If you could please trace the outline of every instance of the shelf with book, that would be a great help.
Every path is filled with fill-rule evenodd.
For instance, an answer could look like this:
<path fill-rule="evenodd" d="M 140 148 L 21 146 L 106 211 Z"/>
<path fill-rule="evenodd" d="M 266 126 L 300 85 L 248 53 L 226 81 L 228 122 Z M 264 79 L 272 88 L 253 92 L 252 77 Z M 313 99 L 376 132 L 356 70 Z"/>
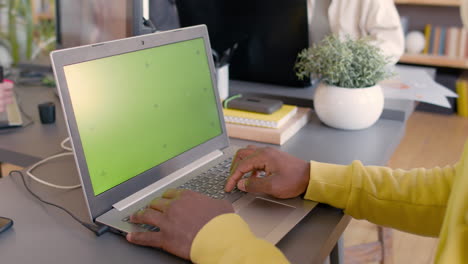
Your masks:
<path fill-rule="evenodd" d="M 468 117 L 468 78 L 466 73 L 463 75 L 457 80 L 456 85 L 456 91 L 458 95 L 458 98 L 456 99 L 457 105 L 457 114 L 460 116 L 464 117 Z"/>
<path fill-rule="evenodd" d="M 34 23 L 38 23 L 41 21 L 53 21 L 55 17 L 54 10 L 55 12 L 55 1 L 51 0 L 33 0 L 31 1 L 30 1 L 32 13 L 32 18 Z"/>
<path fill-rule="evenodd" d="M 403 4 L 418 5 L 422 5 L 441 6 L 460 6 L 461 4 L 461 0 L 395 0 L 395 3 L 398 4 Z"/>
<path fill-rule="evenodd" d="M 463 69 L 468 69 L 468 60 L 464 59 L 451 58 L 446 56 L 427 55 L 421 54 L 405 54 L 400 58 L 399 62 L 402 63 L 415 64 L 431 66 L 442 67 L 454 68 Z"/>
<path fill-rule="evenodd" d="M 458 69 L 468 69 L 468 55 L 466 51 L 468 48 L 468 31 L 464 30 L 460 15 L 461 0 L 395 0 L 400 15 L 406 19 L 407 32 L 418 31 L 423 33 L 425 37 L 425 46 L 424 51 L 420 54 L 405 54 L 401 57 L 399 62 L 401 63 Z"/>

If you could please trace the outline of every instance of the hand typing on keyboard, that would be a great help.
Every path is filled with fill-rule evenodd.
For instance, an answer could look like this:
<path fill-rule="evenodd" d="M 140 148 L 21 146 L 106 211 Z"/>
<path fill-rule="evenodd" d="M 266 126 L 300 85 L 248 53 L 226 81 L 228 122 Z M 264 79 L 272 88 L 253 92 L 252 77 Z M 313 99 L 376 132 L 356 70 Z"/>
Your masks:
<path fill-rule="evenodd" d="M 229 192 L 237 186 L 240 190 L 252 193 L 264 193 L 274 197 L 283 199 L 296 197 L 304 193 L 308 187 L 310 175 L 310 163 L 274 148 L 268 147 L 259 147 L 250 145 L 245 148 L 238 150 L 236 154 L 235 158 L 232 162 L 231 175 L 227 181 L 224 191 Z M 244 175 L 249 172 L 253 174 L 249 177 L 244 179 Z M 260 177 L 259 172 L 265 172 L 264 176 Z"/>
<path fill-rule="evenodd" d="M 190 259 L 190 252 L 192 243 L 196 235 L 201 228 L 213 218 L 220 215 L 235 212 L 232 206 L 227 200 L 219 200 L 210 198 L 202 194 L 193 191 L 182 189 L 169 189 L 159 198 L 154 199 L 145 209 L 137 212 L 130 217 L 130 221 L 137 224 L 144 224 L 152 226 L 159 226 L 160 232 L 136 232 L 127 234 L 127 240 L 131 243 L 159 248 L 186 259 Z"/>
<path fill-rule="evenodd" d="M 224 186 L 230 174 L 230 170 L 232 159 L 232 157 L 220 162 L 220 163 L 180 186 L 177 188 L 191 190 L 200 193 L 204 194 L 212 198 L 219 199 L 225 199 L 231 202 L 233 202 L 242 196 L 242 193 L 239 189 L 235 188 L 228 193 L 225 193 Z"/>
<path fill-rule="evenodd" d="M 6 105 L 11 103 L 12 102 L 13 88 L 13 83 L 9 81 L 2 81 L 4 82 L 0 82 L 0 112 L 6 111 L 5 110 Z"/>

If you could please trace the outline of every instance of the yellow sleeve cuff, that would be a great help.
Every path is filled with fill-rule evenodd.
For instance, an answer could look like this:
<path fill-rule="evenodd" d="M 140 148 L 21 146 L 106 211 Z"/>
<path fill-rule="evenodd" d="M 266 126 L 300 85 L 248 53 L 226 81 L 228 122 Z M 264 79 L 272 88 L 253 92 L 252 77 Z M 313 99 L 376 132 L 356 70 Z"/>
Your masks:
<path fill-rule="evenodd" d="M 304 198 L 306 199 L 328 204 L 340 209 L 344 209 L 347 205 L 351 184 L 352 166 L 346 165 L 340 165 L 310 161 L 310 178 L 308 187 Z"/>
<path fill-rule="evenodd" d="M 196 236 L 192 244 L 191 253 L 191 260 L 195 263 L 221 263 L 225 264 L 230 263 L 289 263 L 284 256 L 275 246 L 264 240 L 256 238 L 249 228 L 247 224 L 241 217 L 233 213 L 218 216 L 214 218 L 203 227 Z"/>

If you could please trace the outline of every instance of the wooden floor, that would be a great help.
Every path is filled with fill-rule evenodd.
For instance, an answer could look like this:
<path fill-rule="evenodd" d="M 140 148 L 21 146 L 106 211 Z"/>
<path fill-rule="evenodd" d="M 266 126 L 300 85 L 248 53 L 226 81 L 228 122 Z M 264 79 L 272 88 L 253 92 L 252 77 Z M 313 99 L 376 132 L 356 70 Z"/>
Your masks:
<path fill-rule="evenodd" d="M 388 165 L 393 168 L 397 168 L 408 169 L 416 167 L 427 167 L 441 166 L 452 164 L 457 161 L 462 150 L 464 142 L 468 137 L 468 118 L 462 118 L 455 115 L 450 116 L 434 114 L 422 112 L 415 112 L 408 121 L 406 133 L 399 146 L 395 152 Z M 432 263 L 437 244 L 437 239 L 422 237 L 401 232 L 394 230 L 393 235 L 394 242 L 393 246 L 394 256 L 393 260 L 395 264 L 405 263 L 420 264 L 427 264 Z M 345 232 L 344 237 L 345 246 L 354 245 L 377 240 L 376 227 L 368 222 L 353 220 Z M 7 174 L 9 170 L 18 168 L 15 166 L 4 164 L 3 169 L 3 175 Z"/>
<path fill-rule="evenodd" d="M 430 168 L 430 167 L 450 165 L 456 162 L 461 154 L 465 141 L 468 137 L 468 118 L 464 118 L 454 115 L 449 116 L 422 112 L 415 112 L 408 121 L 406 133 L 399 146 L 389 162 L 388 167 L 407 169 L 418 167 Z M 401 263 L 424 264 L 433 263 L 433 259 L 437 245 L 437 239 L 418 236 L 393 230 L 393 263 L 397 264 Z M 354 245 L 377 240 L 376 226 L 365 221 L 352 220 L 345 232 L 344 237 L 345 246 Z"/>
<path fill-rule="evenodd" d="M 7 176 L 10 171 L 13 170 L 18 170 L 23 168 L 10 164 L 4 163 L 2 165 L 1 163 L 2 169 L 2 171 L 1 169 L 2 175 L 0 176 L 4 177 L 2 176 Z"/>

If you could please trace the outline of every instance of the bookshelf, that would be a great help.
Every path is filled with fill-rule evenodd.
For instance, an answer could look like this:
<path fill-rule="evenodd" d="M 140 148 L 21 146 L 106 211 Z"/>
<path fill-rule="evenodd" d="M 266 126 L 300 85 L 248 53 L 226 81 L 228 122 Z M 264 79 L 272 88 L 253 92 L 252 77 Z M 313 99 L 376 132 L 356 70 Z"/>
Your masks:
<path fill-rule="evenodd" d="M 453 6 L 457 7 L 461 5 L 461 0 L 395 0 L 395 3 L 398 4 L 403 4 L 420 5 L 439 6 Z"/>
<path fill-rule="evenodd" d="M 417 54 L 405 54 L 400 58 L 399 62 L 404 63 L 424 65 L 430 66 L 443 67 L 463 69 L 468 69 L 468 60 L 451 58 L 444 56 L 427 55 Z"/>
<path fill-rule="evenodd" d="M 30 2 L 31 6 L 32 14 L 32 18 L 34 23 L 38 23 L 42 21 L 51 21 L 54 19 L 55 15 L 54 16 L 55 5 L 54 1 L 48 0 L 34 0 Z"/>
<path fill-rule="evenodd" d="M 461 69 L 468 70 L 468 60 L 459 58 L 453 58 L 445 56 L 428 55 L 418 54 L 405 54 L 401 57 L 399 62 L 404 63 L 422 65 L 438 67 L 443 67 Z M 437 12 L 438 8 L 444 8 L 453 14 L 457 10 L 455 16 L 459 16 L 458 11 L 462 0 L 395 0 L 395 4 L 398 6 L 418 6 L 425 7 L 430 12 Z M 447 12 L 442 15 L 447 17 Z M 433 22 L 437 24 L 437 22 Z"/>

